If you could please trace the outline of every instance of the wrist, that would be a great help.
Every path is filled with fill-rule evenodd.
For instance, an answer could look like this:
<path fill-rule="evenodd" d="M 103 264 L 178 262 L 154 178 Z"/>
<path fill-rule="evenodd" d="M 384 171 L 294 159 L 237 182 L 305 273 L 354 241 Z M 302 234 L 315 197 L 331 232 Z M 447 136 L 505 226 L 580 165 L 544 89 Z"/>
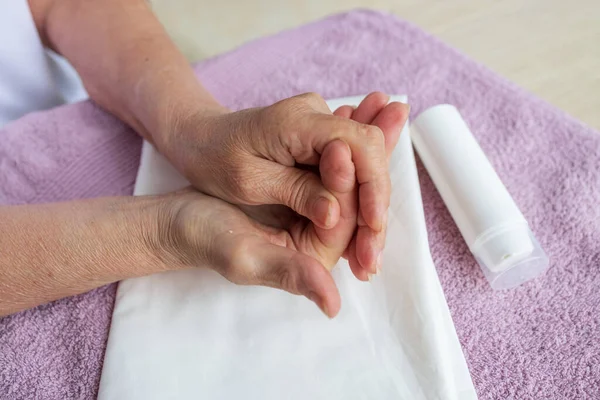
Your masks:
<path fill-rule="evenodd" d="M 124 207 L 129 209 L 130 221 L 126 222 L 131 228 L 130 234 L 135 237 L 140 252 L 147 261 L 141 274 L 144 275 L 153 273 L 180 269 L 184 267 L 178 258 L 173 256 L 174 252 L 173 222 L 176 215 L 176 196 L 170 194 L 154 196 L 141 196 L 132 198 L 132 204 Z"/>
<path fill-rule="evenodd" d="M 119 280 L 171 270 L 180 268 L 177 263 L 173 263 L 169 256 L 170 252 L 168 244 L 165 238 L 170 228 L 168 211 L 171 209 L 169 204 L 168 195 L 151 196 L 119 197 L 92 200 L 88 206 L 90 210 L 94 210 L 92 219 L 95 221 L 98 246 L 111 248 L 103 254 L 106 260 L 98 264 L 119 266 L 112 280 Z M 92 203 L 97 203 L 102 206 L 97 208 Z"/>
<path fill-rule="evenodd" d="M 198 164 L 193 160 L 189 160 L 190 156 L 199 154 L 196 150 L 201 149 L 203 145 L 215 132 L 215 122 L 218 118 L 232 112 L 216 102 L 208 102 L 201 100 L 194 102 L 190 101 L 170 108 L 171 112 L 165 113 L 161 121 L 157 124 L 157 128 L 152 134 L 154 145 L 158 151 L 165 156 L 178 171 L 189 179 L 193 175 L 197 173 Z M 195 171 L 189 171 L 188 165 L 194 165 Z"/>
<path fill-rule="evenodd" d="M 167 271 L 195 267 L 204 267 L 209 265 L 210 244 L 214 236 L 211 232 L 210 206 L 204 200 L 209 197 L 191 188 L 163 195 L 157 197 L 158 201 L 155 208 L 151 213 L 153 220 L 152 239 L 148 241 L 148 247 Z"/>
<path fill-rule="evenodd" d="M 11 282 L 6 291 L 0 291 L 0 315 L 37 305 L 41 303 L 84 292 L 103 285 L 122 280 L 151 274 L 177 268 L 178 264 L 166 262 L 160 240 L 161 227 L 159 222 L 163 201 L 160 197 L 110 197 L 61 203 L 21 206 L 0 207 L 0 249 L 0 274 L 6 282 Z"/>

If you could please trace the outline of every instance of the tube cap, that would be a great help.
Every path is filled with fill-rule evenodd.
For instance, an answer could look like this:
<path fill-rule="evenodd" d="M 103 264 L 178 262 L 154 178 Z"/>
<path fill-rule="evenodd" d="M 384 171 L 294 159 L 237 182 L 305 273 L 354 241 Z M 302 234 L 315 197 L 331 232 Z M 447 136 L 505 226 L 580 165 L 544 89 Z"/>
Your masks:
<path fill-rule="evenodd" d="M 497 290 L 513 288 L 540 275 L 548 268 L 549 259 L 532 233 L 527 223 L 520 222 L 499 227 L 485 233 L 476 240 L 471 249 L 485 276 L 492 288 Z"/>

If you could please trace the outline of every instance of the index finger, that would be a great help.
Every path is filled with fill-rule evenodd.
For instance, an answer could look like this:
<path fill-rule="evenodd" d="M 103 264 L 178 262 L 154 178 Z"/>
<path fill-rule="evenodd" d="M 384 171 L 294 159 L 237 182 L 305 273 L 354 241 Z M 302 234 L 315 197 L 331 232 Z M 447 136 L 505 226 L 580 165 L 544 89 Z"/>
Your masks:
<path fill-rule="evenodd" d="M 388 160 L 397 144 L 402 130 L 408 119 L 410 108 L 407 104 L 396 102 L 392 102 L 385 106 L 379 113 L 372 122 L 372 124 L 377 126 L 384 132 L 386 152 Z"/>
<path fill-rule="evenodd" d="M 322 153 L 326 145 L 332 141 L 339 139 L 348 144 L 352 154 L 352 160 L 355 166 L 357 181 L 359 185 L 359 207 L 365 223 L 375 231 L 383 230 L 384 223 L 384 216 L 389 206 L 391 186 L 387 162 L 385 140 L 382 130 L 376 126 L 361 124 L 354 121 L 323 114 L 315 118 L 305 119 L 309 125 L 303 131 L 309 134 L 300 139 L 317 152 Z"/>

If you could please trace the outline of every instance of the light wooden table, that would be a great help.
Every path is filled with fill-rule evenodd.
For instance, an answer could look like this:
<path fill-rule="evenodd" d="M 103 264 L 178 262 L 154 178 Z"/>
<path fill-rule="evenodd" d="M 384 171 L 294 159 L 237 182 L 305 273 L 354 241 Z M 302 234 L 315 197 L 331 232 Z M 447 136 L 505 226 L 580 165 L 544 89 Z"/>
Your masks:
<path fill-rule="evenodd" d="M 234 48 L 249 40 L 296 26 L 330 14 L 358 7 L 368 7 L 389 11 L 420 26 L 480 62 L 595 128 L 600 130 L 600 0 L 504 0 L 500 1 L 464 0 L 437 1 L 413 0 L 409 1 L 395 0 L 224 0 L 217 1 L 198 0 L 152 0 L 153 7 L 169 32 L 190 60 L 203 59 Z"/>

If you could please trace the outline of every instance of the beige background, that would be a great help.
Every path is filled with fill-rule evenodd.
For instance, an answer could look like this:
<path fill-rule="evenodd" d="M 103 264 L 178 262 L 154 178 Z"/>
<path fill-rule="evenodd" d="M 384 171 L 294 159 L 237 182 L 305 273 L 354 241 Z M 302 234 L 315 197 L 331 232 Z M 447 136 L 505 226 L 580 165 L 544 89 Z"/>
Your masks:
<path fill-rule="evenodd" d="M 234 48 L 247 41 L 306 23 L 329 14 L 360 7 L 366 7 L 389 11 L 416 24 L 494 70 L 595 128 L 600 129 L 600 0 L 504 0 L 500 1 L 470 0 L 423 1 L 411 0 L 218 0 L 152 0 L 153 7 L 171 35 L 190 60 L 200 60 Z"/>

